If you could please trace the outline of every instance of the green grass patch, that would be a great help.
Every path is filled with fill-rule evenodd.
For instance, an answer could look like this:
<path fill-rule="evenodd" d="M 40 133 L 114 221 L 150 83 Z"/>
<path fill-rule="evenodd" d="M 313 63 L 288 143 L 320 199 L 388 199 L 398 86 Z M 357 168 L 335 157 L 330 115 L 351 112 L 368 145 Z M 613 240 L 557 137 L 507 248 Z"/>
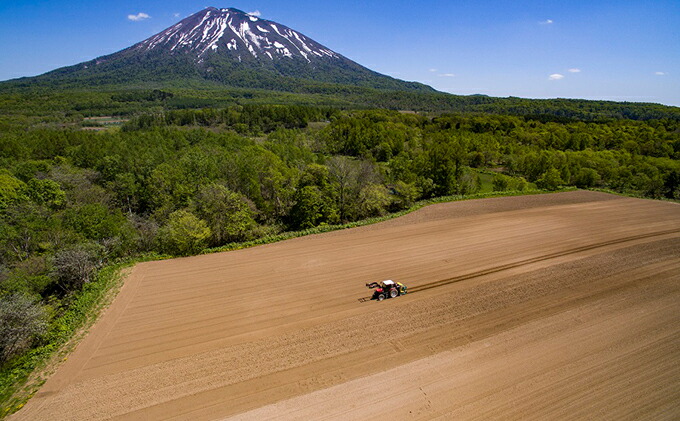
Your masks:
<path fill-rule="evenodd" d="M 480 183 L 479 193 L 490 193 L 494 192 L 493 181 L 495 174 L 502 174 L 516 181 L 517 181 L 522 177 L 513 176 L 505 174 L 505 173 L 482 168 L 471 168 L 471 170 L 478 175 Z M 525 190 L 530 191 L 538 190 L 538 189 L 535 183 L 527 182 Z"/>
<path fill-rule="evenodd" d="M 478 171 L 478 173 L 480 180 L 480 189 L 479 193 L 488 193 L 493 192 L 493 174 L 488 172 L 484 172 Z"/>
<path fill-rule="evenodd" d="M 493 190 L 493 174 L 487 173 L 489 172 L 476 171 L 480 181 L 479 186 L 479 193 L 491 193 Z"/>

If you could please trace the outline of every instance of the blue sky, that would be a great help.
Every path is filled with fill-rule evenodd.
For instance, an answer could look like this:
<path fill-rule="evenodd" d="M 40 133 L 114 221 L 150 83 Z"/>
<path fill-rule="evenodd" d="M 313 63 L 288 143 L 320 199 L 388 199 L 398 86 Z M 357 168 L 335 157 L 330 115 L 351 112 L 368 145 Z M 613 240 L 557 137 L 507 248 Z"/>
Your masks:
<path fill-rule="evenodd" d="M 469 1 L 297 0 L 239 0 L 228 3 L 188 0 L 111 1 L 107 0 L 0 0 L 0 80 L 34 75 L 118 51 L 157 33 L 181 19 L 207 6 L 234 7 L 249 12 L 259 11 L 262 18 L 276 21 L 297 30 L 366 67 L 401 79 L 420 81 L 439 90 L 459 94 L 481 94 L 538 98 L 559 97 L 651 102 L 680 106 L 680 0 L 619 0 Z"/>

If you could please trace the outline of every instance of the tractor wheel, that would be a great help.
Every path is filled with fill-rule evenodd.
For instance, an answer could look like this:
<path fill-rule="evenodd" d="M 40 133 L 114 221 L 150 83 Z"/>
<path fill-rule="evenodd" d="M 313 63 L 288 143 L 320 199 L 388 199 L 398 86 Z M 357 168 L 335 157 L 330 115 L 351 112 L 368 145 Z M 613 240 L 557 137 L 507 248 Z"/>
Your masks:
<path fill-rule="evenodd" d="M 399 294 L 398 290 L 395 288 L 396 289 L 391 289 L 389 295 L 390 293 L 390 298 L 396 298 Z"/>
<path fill-rule="evenodd" d="M 383 294 L 379 294 L 377 298 L 378 301 L 383 301 L 385 299 L 385 295 Z"/>

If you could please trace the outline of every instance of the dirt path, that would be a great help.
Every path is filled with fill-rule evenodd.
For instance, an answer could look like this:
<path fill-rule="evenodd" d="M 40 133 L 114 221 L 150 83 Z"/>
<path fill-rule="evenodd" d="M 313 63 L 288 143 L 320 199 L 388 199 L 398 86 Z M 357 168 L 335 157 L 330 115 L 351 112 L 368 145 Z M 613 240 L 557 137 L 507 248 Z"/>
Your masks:
<path fill-rule="evenodd" d="M 220 419 L 231 416 L 241 419 L 459 419 L 520 418 L 677 419 L 680 415 L 680 252 L 680 205 L 587 192 L 572 192 L 549 195 L 489 199 L 432 206 L 398 219 L 371 226 L 296 239 L 240 251 L 137 265 L 114 303 L 64 365 L 13 419 Z M 388 278 L 406 282 L 413 293 L 384 303 L 358 302 L 368 294 L 363 282 Z"/>

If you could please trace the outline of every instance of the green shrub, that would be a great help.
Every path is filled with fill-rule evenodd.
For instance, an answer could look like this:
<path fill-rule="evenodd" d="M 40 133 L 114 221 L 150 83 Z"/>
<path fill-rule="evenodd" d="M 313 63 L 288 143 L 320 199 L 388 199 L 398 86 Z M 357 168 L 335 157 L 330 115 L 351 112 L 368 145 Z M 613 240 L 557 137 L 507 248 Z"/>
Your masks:
<path fill-rule="evenodd" d="M 190 212 L 186 210 L 179 210 L 170 214 L 168 222 L 159 231 L 159 238 L 163 249 L 168 253 L 175 255 L 189 255 L 198 253 L 207 246 L 211 235 L 211 231 L 206 222 L 200 219 Z"/>

